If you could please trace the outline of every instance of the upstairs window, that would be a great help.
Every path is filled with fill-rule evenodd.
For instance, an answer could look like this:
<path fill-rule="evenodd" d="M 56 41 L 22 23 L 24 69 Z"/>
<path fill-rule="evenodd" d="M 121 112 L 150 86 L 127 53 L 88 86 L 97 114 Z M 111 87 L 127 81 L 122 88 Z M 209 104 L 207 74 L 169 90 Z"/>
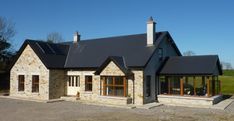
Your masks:
<path fill-rule="evenodd" d="M 85 76 L 85 91 L 92 91 L 92 76 Z"/>
<path fill-rule="evenodd" d="M 163 58 L 163 49 L 161 48 L 159 48 L 158 52 L 159 60 L 162 60 Z"/>
<path fill-rule="evenodd" d="M 18 91 L 24 91 L 24 87 L 25 79 L 24 75 L 19 75 L 18 78 Z"/>
<path fill-rule="evenodd" d="M 32 92 L 37 92 L 35 93 L 39 92 L 39 75 L 33 75 L 32 78 Z"/>

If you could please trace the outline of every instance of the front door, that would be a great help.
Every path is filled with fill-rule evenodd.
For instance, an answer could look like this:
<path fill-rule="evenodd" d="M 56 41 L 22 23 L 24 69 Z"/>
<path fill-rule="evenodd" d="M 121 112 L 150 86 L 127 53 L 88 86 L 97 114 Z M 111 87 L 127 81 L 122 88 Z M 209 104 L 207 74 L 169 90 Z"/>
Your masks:
<path fill-rule="evenodd" d="M 67 87 L 67 95 L 76 96 L 77 94 L 80 90 L 80 80 L 79 76 L 68 76 Z"/>

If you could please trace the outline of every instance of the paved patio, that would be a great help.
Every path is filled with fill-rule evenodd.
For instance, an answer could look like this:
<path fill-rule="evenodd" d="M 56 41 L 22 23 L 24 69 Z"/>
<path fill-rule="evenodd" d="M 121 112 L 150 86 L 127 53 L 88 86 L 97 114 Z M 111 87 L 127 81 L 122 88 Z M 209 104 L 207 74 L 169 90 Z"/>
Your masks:
<path fill-rule="evenodd" d="M 143 121 L 141 120 L 148 121 L 153 121 L 151 120 L 158 121 L 174 121 L 178 120 L 189 121 L 232 121 L 234 120 L 234 102 L 226 108 L 226 110 L 209 109 L 191 108 L 171 106 L 160 106 L 150 109 L 141 109 L 137 108 L 133 109 L 117 108 L 101 106 L 89 105 L 76 102 L 70 102 L 62 101 L 64 102 L 46 103 L 17 100 L 14 99 L 0 98 L 0 121 L 88 121 L 110 121 L 108 120 L 117 121 Z"/>

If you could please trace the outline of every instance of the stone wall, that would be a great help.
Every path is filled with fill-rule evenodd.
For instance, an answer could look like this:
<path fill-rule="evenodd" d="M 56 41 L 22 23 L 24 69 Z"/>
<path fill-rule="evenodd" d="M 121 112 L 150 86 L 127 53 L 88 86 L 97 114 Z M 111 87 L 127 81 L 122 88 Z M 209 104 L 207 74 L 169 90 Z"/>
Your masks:
<path fill-rule="evenodd" d="M 10 96 L 15 96 L 33 99 L 49 100 L 49 82 L 49 71 L 44 65 L 32 49 L 28 44 L 18 59 L 15 64 L 12 68 L 10 74 Z M 39 93 L 32 93 L 32 75 L 39 75 Z M 18 75 L 24 75 L 25 77 L 25 90 L 19 92 L 18 89 Z"/>
<path fill-rule="evenodd" d="M 144 101 L 143 103 L 144 99 L 143 88 L 143 71 L 140 70 L 136 71 L 136 70 L 131 72 L 135 73 L 134 74 L 134 82 L 133 80 L 134 86 L 134 92 L 135 92 L 133 96 L 130 97 L 133 97 L 134 103 L 136 105 L 143 105 Z"/>
<path fill-rule="evenodd" d="M 170 105 L 182 106 L 197 107 L 211 106 L 216 103 L 220 101 L 223 98 L 219 95 L 208 98 L 209 97 L 193 97 L 179 96 L 163 95 L 158 95 L 158 101 L 163 104 Z"/>
<path fill-rule="evenodd" d="M 49 73 L 49 99 L 53 99 L 60 98 L 60 97 L 65 95 L 66 91 L 65 90 L 67 85 L 66 85 L 67 83 L 66 82 L 67 80 L 66 71 L 62 70 L 50 70 Z"/>
<path fill-rule="evenodd" d="M 104 75 L 105 77 L 105 75 L 120 76 L 125 76 L 125 75 L 118 67 L 112 60 L 102 71 L 100 74 L 100 75 Z"/>
<path fill-rule="evenodd" d="M 80 100 L 85 100 L 95 102 L 110 104 L 124 105 L 132 103 L 134 98 L 134 104 L 138 105 L 142 105 L 143 103 L 143 71 L 141 70 L 131 71 L 135 74 L 131 77 L 128 77 L 128 82 L 127 97 L 122 97 L 102 96 L 101 93 L 101 84 L 100 77 L 103 76 L 125 76 L 123 72 L 116 66 L 114 62 L 110 62 L 103 70 L 100 74 L 101 75 L 94 75 L 94 72 L 96 71 L 85 71 L 75 70 L 71 70 L 67 72 L 67 75 L 76 75 L 80 77 Z M 92 91 L 85 91 L 85 75 L 91 75 L 93 78 L 93 83 L 92 81 L 93 88 L 92 86 Z"/>

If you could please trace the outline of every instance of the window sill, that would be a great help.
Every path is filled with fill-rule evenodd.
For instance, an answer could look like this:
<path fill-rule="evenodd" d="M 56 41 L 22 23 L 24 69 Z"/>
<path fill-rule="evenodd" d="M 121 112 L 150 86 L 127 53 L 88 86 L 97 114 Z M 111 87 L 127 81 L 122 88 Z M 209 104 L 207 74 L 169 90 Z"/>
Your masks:
<path fill-rule="evenodd" d="M 93 94 L 93 92 L 91 91 L 85 91 L 84 94 Z"/>
<path fill-rule="evenodd" d="M 32 92 L 32 95 L 38 95 L 40 93 L 38 92 Z"/>

